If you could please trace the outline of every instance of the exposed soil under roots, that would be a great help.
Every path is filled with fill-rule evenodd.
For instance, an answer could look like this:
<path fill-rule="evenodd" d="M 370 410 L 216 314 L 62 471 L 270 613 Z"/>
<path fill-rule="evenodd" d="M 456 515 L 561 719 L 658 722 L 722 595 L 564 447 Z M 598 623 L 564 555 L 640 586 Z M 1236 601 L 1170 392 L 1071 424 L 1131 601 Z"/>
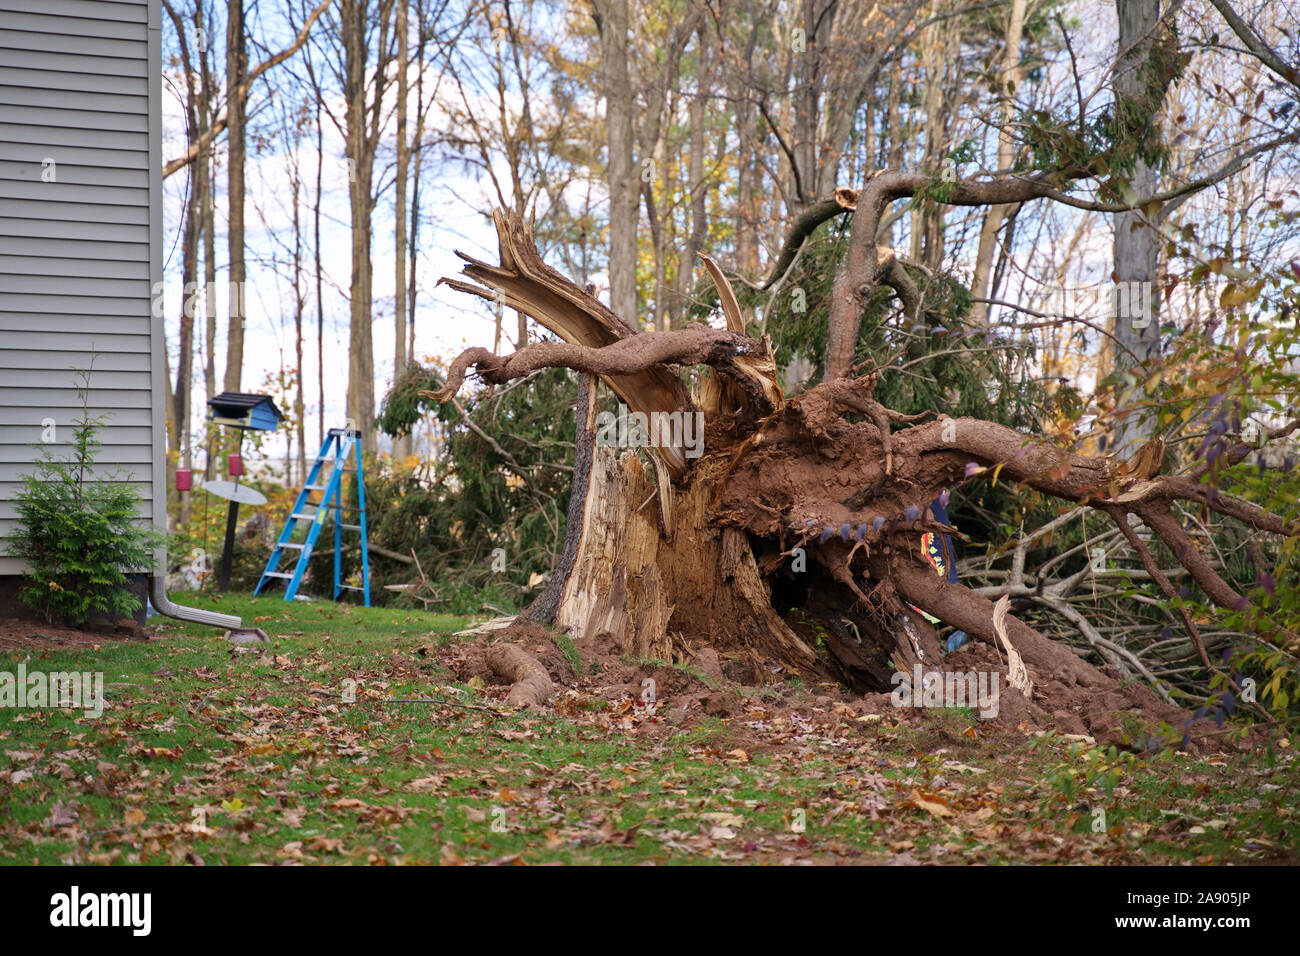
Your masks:
<path fill-rule="evenodd" d="M 686 731 L 708 718 L 743 719 L 760 700 L 765 713 L 809 716 L 815 711 L 839 714 L 851 722 L 872 724 L 874 714 L 889 722 L 950 729 L 959 724 L 983 740 L 1020 740 L 1048 730 L 1091 738 L 1098 744 L 1142 751 L 1184 746 L 1185 717 L 1179 709 L 1150 700 L 1144 687 L 1132 684 L 1099 691 L 1049 679 L 1028 700 L 1005 684 L 1006 665 L 991 646 L 969 643 L 943 661 L 947 673 L 988 672 L 1002 681 L 995 714 L 981 711 L 977 700 L 964 707 L 901 706 L 894 692 L 855 693 L 833 680 L 805 681 L 777 673 L 742 650 L 721 653 L 706 645 L 689 654 L 682 650 L 670 661 L 632 659 L 607 635 L 591 636 L 574 643 L 580 663 L 562 649 L 556 635 L 522 618 L 517 623 L 442 651 L 442 657 L 461 681 L 481 680 L 487 696 L 505 707 L 552 708 L 561 715 L 572 709 L 579 691 L 606 699 L 614 715 L 634 715 L 637 732 L 654 738 Z M 554 697 L 544 706 L 518 699 L 519 682 L 503 674 L 496 662 L 504 647 L 539 664 L 554 687 Z M 1185 749 L 1198 750 L 1205 735 L 1198 729 Z M 1206 742 L 1217 751 L 1230 743 L 1218 735 Z M 648 703 L 655 720 L 646 720 Z M 743 746 L 743 731 L 735 740 Z"/>

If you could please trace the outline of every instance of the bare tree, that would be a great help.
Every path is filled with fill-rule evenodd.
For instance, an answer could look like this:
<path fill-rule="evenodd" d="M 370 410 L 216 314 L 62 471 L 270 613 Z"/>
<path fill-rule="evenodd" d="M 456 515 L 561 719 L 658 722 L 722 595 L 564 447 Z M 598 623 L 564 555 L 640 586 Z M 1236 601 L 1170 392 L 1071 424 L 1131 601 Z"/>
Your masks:
<path fill-rule="evenodd" d="M 628 50 L 629 0 L 591 0 L 593 16 L 599 31 L 602 54 L 607 144 L 607 181 L 610 197 L 609 220 L 609 274 L 611 306 L 618 315 L 637 317 L 636 254 L 639 186 L 633 162 L 633 125 L 634 93 L 630 76 Z"/>
<path fill-rule="evenodd" d="M 226 365 L 223 383 L 225 390 L 238 392 L 241 388 L 245 324 L 244 310 L 246 275 L 244 232 L 245 202 L 246 123 L 247 109 L 245 84 L 248 62 L 243 0 L 227 0 L 226 57 L 227 140 L 228 144 L 227 185 L 228 213 L 227 238 L 229 284 Z"/>
<path fill-rule="evenodd" d="M 1117 124 L 1129 140 L 1123 144 L 1131 153 L 1132 171 L 1127 185 L 1133 196 L 1152 196 L 1159 190 L 1154 155 L 1160 149 L 1164 98 L 1175 71 L 1170 61 L 1175 55 L 1158 0 L 1117 0 L 1118 30 L 1118 53 L 1113 81 Z M 1144 361 L 1155 357 L 1160 344 L 1159 301 L 1159 271 L 1163 241 L 1156 222 L 1160 214 L 1153 208 L 1121 211 L 1114 216 L 1113 279 L 1116 284 L 1114 327 L 1115 342 L 1114 367 L 1121 371 L 1131 365 L 1130 354 Z M 1117 453 L 1129 456 L 1152 432 L 1152 423 L 1140 413 L 1141 388 L 1121 389 L 1113 442 Z"/>
<path fill-rule="evenodd" d="M 409 146 L 407 136 L 407 102 L 409 98 L 409 53 L 410 45 L 407 0 L 397 0 L 396 31 L 397 59 L 396 155 L 395 200 L 395 238 L 394 381 L 402 375 L 408 363 L 407 345 L 408 301 L 407 278 L 407 186 L 409 162 Z M 407 435 L 394 438 L 393 457 L 396 462 L 410 455 L 411 438 Z"/>

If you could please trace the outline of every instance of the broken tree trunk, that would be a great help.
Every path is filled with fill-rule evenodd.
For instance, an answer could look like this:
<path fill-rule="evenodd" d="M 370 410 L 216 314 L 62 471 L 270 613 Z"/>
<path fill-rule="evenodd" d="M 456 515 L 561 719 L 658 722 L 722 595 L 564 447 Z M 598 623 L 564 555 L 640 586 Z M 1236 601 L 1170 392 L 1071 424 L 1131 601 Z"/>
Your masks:
<path fill-rule="evenodd" d="M 1163 476 L 1148 454 L 1139 467 L 1080 455 L 987 421 L 899 415 L 873 400 L 874 374 L 834 379 L 789 401 L 783 396 L 769 342 L 747 337 L 733 293 L 715 264 L 702 256 L 719 292 L 727 330 L 695 326 L 673 333 L 638 332 L 541 260 L 523 223 L 497 215 L 501 266 L 468 259 L 464 273 L 481 285 L 445 278 L 454 287 L 524 311 L 564 341 L 531 345 L 508 357 L 470 348 L 454 361 L 438 400 L 454 394 L 472 369 L 491 387 L 544 367 L 570 367 L 606 382 L 640 425 L 652 448 L 617 448 L 597 424 L 595 387 L 584 379 L 574 483 L 563 555 L 549 587 L 529 611 L 531 618 L 632 655 L 673 659 L 678 647 L 710 646 L 751 663 L 751 673 L 835 679 L 858 691 L 889 691 L 902 674 L 943 669 L 937 633 L 917 608 L 1024 662 L 1037 696 L 1020 708 L 1051 718 L 1060 701 L 1040 700 L 1044 693 L 1105 702 L 1111 713 L 1091 712 L 1093 722 L 1115 719 L 1114 709 L 1141 708 L 1149 718 L 1184 723 L 1188 715 L 1143 687 L 1127 686 L 1012 616 L 1000 617 L 985 597 L 939 578 L 921 554 L 920 534 L 955 530 L 935 521 L 928 508 L 935 497 L 985 469 L 1071 502 L 1090 503 L 1120 520 L 1133 513 L 1165 539 L 1209 595 L 1240 602 L 1204 560 L 1185 552 L 1171 508 L 1174 500 L 1194 501 L 1274 532 L 1296 534 L 1300 529 L 1225 496 L 1205 496 L 1194 476 Z M 688 390 L 674 366 L 708 365 L 694 394 Z M 703 448 L 691 443 L 682 415 L 703 421 Z M 1295 636 L 1279 632 L 1265 638 L 1291 648 Z"/>

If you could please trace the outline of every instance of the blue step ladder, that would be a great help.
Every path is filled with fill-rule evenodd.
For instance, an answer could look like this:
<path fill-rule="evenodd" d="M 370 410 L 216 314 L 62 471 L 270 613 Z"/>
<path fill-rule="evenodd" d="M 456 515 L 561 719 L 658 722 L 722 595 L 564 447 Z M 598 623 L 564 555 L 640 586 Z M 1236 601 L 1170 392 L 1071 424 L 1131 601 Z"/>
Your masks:
<path fill-rule="evenodd" d="M 271 579 L 287 580 L 284 599 L 291 602 L 295 597 L 328 514 L 333 513 L 334 568 L 333 573 L 333 596 L 336 601 L 344 591 L 361 591 L 366 608 L 370 606 L 369 569 L 364 485 L 359 431 L 331 428 L 297 497 L 254 593 L 258 595 Z M 362 587 L 341 583 L 342 532 L 346 530 L 359 532 L 362 569 Z M 342 504 L 342 481 L 345 474 L 355 474 L 357 506 Z M 280 571 L 279 566 L 283 555 L 298 551 L 297 561 L 292 571 Z M 296 542 L 291 540 L 300 522 L 309 522 L 305 539 Z M 356 523 L 348 523 L 343 520 L 345 513 L 357 513 Z M 314 492 L 322 496 L 316 501 L 309 500 Z M 323 478 L 321 473 L 328 468 L 328 476 Z"/>

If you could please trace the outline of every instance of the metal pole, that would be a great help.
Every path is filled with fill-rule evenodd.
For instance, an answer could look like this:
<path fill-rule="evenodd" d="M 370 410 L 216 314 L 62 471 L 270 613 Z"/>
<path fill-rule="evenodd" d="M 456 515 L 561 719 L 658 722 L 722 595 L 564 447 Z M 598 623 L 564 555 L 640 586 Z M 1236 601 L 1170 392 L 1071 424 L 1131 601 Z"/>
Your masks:
<path fill-rule="evenodd" d="M 223 593 L 228 591 L 229 585 L 232 555 L 239 508 L 239 502 L 231 500 L 228 507 L 226 529 L 219 576 L 219 591 Z"/>
<path fill-rule="evenodd" d="M 220 569 L 218 587 L 219 592 L 224 593 L 228 590 L 232 560 L 235 535 L 238 518 L 239 502 L 233 497 L 229 504 L 227 514 L 227 523 Z M 244 432 L 244 428 L 238 428 L 237 453 L 240 459 L 242 473 L 242 440 Z M 235 495 L 237 495 L 241 475 L 233 475 L 235 486 Z"/>

